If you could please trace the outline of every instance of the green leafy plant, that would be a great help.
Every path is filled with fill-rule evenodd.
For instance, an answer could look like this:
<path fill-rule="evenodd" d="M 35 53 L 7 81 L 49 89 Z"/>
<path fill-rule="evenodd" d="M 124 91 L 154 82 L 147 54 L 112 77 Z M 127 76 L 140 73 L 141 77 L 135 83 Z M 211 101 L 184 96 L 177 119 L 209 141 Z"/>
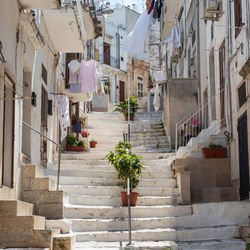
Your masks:
<path fill-rule="evenodd" d="M 82 146 L 86 147 L 86 145 L 83 141 L 79 141 L 78 144 L 78 146 Z"/>
<path fill-rule="evenodd" d="M 131 192 L 139 183 L 139 177 L 140 177 L 142 173 L 143 167 L 140 161 L 141 157 L 131 152 L 132 145 L 130 143 L 124 142 L 119 142 L 116 146 L 114 152 L 112 150 L 108 155 L 107 153 L 106 157 L 109 161 L 109 163 L 113 165 L 115 168 L 118 174 L 118 178 L 123 180 L 123 187 L 126 188 L 127 186 L 127 179 L 130 178 L 130 186 Z"/>
<path fill-rule="evenodd" d="M 124 114 L 124 116 L 128 116 L 128 107 L 130 107 L 130 115 L 133 116 L 138 108 L 138 98 L 134 96 L 130 96 L 130 100 L 128 105 L 128 100 L 127 98 L 125 102 L 121 102 L 115 106 L 117 107 L 112 111 L 115 112 L 119 112 Z"/>
<path fill-rule="evenodd" d="M 222 148 L 223 146 L 219 144 L 215 144 L 211 143 L 209 146 L 209 148 L 213 149 L 216 148 Z"/>
<path fill-rule="evenodd" d="M 66 141 L 69 146 L 79 145 L 78 144 L 77 137 L 68 135 L 66 138 Z"/>

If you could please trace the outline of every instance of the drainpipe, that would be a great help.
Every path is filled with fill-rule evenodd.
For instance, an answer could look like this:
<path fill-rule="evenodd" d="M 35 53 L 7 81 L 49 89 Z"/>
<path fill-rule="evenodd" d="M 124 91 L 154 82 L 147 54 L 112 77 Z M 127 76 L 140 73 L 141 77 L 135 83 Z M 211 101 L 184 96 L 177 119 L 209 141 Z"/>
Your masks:
<path fill-rule="evenodd" d="M 246 7 L 247 11 L 247 24 L 248 22 L 247 31 L 248 45 L 248 58 L 250 58 L 250 19 L 249 15 L 250 11 L 250 3 L 249 1 L 245 1 L 247 2 L 247 9 Z"/>
<path fill-rule="evenodd" d="M 227 114 L 226 114 L 229 120 L 229 130 L 231 133 L 231 139 L 233 135 L 233 130 L 232 111 L 232 100 L 231 81 L 230 67 L 231 63 L 230 54 L 232 50 L 232 35 L 231 26 L 232 28 L 231 21 L 231 1 L 226 1 L 227 3 L 225 11 L 226 22 L 225 29 L 225 54 L 226 68 L 226 72 L 225 76 L 226 78 L 225 85 L 227 84 L 229 107 L 229 113 L 227 109 Z M 225 92 L 225 100 L 227 97 L 227 92 Z M 230 35 L 230 39 L 229 37 Z"/>
<path fill-rule="evenodd" d="M 76 0 L 77 7 L 80 19 L 80 24 L 82 36 L 83 44 L 84 48 L 83 49 L 85 48 L 85 41 L 87 40 L 86 33 L 85 29 L 83 16 L 81 3 L 80 0 Z"/>
<path fill-rule="evenodd" d="M 201 85 L 200 68 L 200 50 L 200 11 L 200 0 L 197 0 L 197 31 L 197 71 L 198 87 L 198 106 L 200 105 L 201 107 Z"/>

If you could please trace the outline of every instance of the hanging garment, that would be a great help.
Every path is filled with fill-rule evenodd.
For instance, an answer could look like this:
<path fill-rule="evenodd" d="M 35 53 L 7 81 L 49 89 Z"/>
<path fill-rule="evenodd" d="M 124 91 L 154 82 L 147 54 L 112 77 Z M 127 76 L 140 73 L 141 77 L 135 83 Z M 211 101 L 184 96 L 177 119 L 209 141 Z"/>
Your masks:
<path fill-rule="evenodd" d="M 167 44 L 167 50 L 170 57 L 172 57 L 174 49 L 177 48 L 181 47 L 179 31 L 178 30 L 176 27 L 174 27 L 171 32 L 171 36 L 169 38 L 164 41 L 163 40 L 163 44 Z"/>
<path fill-rule="evenodd" d="M 95 62 L 94 60 L 84 61 L 84 59 L 81 63 L 80 73 L 81 83 L 81 88 L 82 92 L 88 93 L 91 92 L 95 92 L 95 83 L 96 71 Z"/>
<path fill-rule="evenodd" d="M 77 83 L 79 84 L 71 84 L 70 87 L 70 93 L 82 93 L 82 87 L 81 83 Z"/>
<path fill-rule="evenodd" d="M 153 11 L 153 18 L 156 19 L 158 18 L 158 10 L 160 2 L 159 0 L 156 0 Z"/>
<path fill-rule="evenodd" d="M 102 70 L 100 65 L 98 66 L 96 62 L 96 91 L 98 95 L 105 95 L 105 93 L 102 81 Z"/>
<path fill-rule="evenodd" d="M 69 98 L 64 95 L 57 95 L 56 98 L 56 105 L 58 112 L 58 117 L 60 122 L 61 132 L 61 142 L 67 135 L 67 129 L 70 125 L 69 107 Z"/>
<path fill-rule="evenodd" d="M 149 0 L 147 0 L 146 3 L 147 10 L 149 10 L 150 4 L 151 1 Z"/>
<path fill-rule="evenodd" d="M 80 70 L 80 63 L 76 60 L 72 60 L 68 65 L 68 66 L 71 71 L 71 72 L 76 73 Z"/>
<path fill-rule="evenodd" d="M 151 17 L 152 16 L 147 14 L 147 10 L 145 10 L 140 16 L 136 23 L 134 28 L 125 41 L 123 47 L 123 51 L 126 52 L 130 53 L 131 56 L 135 56 L 138 58 L 142 58 L 144 54 L 145 41 L 147 36 L 148 29 L 152 19 Z"/>
<path fill-rule="evenodd" d="M 156 112 L 160 109 L 160 105 L 159 90 L 159 85 L 157 84 L 155 89 L 154 96 L 153 104 L 155 109 L 155 113 Z"/>
<path fill-rule="evenodd" d="M 159 71 L 154 73 L 154 78 L 155 82 L 165 81 L 166 79 L 166 72 L 162 71 Z"/>
<path fill-rule="evenodd" d="M 151 0 L 149 6 L 148 10 L 148 14 L 152 14 L 151 13 L 154 7 L 155 0 Z"/>
<path fill-rule="evenodd" d="M 158 19 L 160 19 L 161 15 L 162 7 L 163 5 L 162 0 L 159 1 L 158 10 Z"/>
<path fill-rule="evenodd" d="M 74 73 L 69 69 L 69 82 L 70 86 L 72 84 L 80 84 L 80 72 Z"/>
<path fill-rule="evenodd" d="M 176 26 L 174 29 L 174 35 L 173 40 L 174 44 L 174 48 L 178 48 L 181 47 L 181 43 L 180 38 L 179 30 Z"/>

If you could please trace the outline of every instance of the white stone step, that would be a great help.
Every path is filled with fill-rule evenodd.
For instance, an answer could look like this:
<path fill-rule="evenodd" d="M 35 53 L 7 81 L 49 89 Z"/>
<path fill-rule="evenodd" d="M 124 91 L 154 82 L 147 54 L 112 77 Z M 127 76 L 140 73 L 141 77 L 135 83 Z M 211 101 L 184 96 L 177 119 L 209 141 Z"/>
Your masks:
<path fill-rule="evenodd" d="M 108 167 L 98 167 L 100 168 L 94 170 L 93 168 L 88 169 L 86 168 L 80 170 L 76 170 L 71 165 L 71 169 L 65 170 L 62 167 L 61 170 L 60 174 L 61 176 L 76 177 L 95 177 L 99 178 L 103 177 L 108 178 L 117 178 L 117 172 L 115 172 L 114 167 L 110 166 L 110 170 L 107 170 Z M 166 170 L 164 171 L 143 171 L 142 176 L 143 179 L 158 179 L 163 178 L 168 179 L 173 178 L 173 174 L 174 175 L 172 170 Z M 45 171 L 47 175 L 53 175 L 53 176 L 57 175 L 57 170 L 51 170 L 49 169 Z"/>
<path fill-rule="evenodd" d="M 114 186 L 94 186 L 74 185 L 62 185 L 61 184 L 60 189 L 68 193 L 72 194 L 93 195 L 99 195 L 101 194 L 111 196 L 117 196 L 119 195 L 121 191 L 123 191 L 122 187 Z M 163 197 L 167 196 L 178 195 L 179 193 L 179 189 L 177 188 L 165 188 L 145 187 L 137 187 L 137 188 L 132 191 L 134 191 L 139 193 L 139 195 L 144 196 L 156 196 Z"/>
<path fill-rule="evenodd" d="M 87 206 L 73 205 L 69 205 L 64 207 L 64 214 L 65 218 L 77 219 L 82 218 L 82 219 L 87 218 L 91 219 L 96 218 L 127 218 L 128 211 L 127 207 L 123 207 L 101 206 Z M 133 218 L 159 217 L 174 216 L 182 216 L 186 215 L 191 214 L 191 206 L 176 206 L 167 205 L 163 206 L 140 206 L 131 208 L 131 213 Z"/>
<path fill-rule="evenodd" d="M 144 249 L 151 250 L 190 250 L 246 250 L 246 244 L 243 240 L 234 239 L 232 240 L 225 240 L 207 241 L 191 243 L 179 243 L 171 241 L 164 241 L 154 242 L 156 241 L 132 242 L 132 246 L 127 246 L 128 242 L 100 242 L 77 242 L 73 249 L 80 249 L 97 250 L 101 249 L 110 250 L 121 250 L 120 245 L 125 249 L 130 250 L 146 250 Z"/>
<path fill-rule="evenodd" d="M 111 185 L 117 186 L 121 186 L 123 183 L 123 181 L 114 177 L 114 178 L 105 177 L 101 178 L 87 177 L 76 177 L 72 178 L 71 176 L 61 176 L 60 179 L 60 184 L 63 185 L 82 185 L 95 186 L 99 185 L 104 186 L 113 186 Z M 172 188 L 176 187 L 176 180 L 174 179 L 165 179 L 161 178 L 163 179 L 141 179 L 139 183 L 138 187 L 167 187 Z M 52 180 L 56 180 L 56 176 L 49 176 Z"/>
<path fill-rule="evenodd" d="M 75 194 L 71 194 L 70 197 L 70 203 L 74 205 L 83 205 L 92 206 L 90 205 L 96 206 L 100 205 L 101 206 L 114 206 L 119 207 L 121 204 L 121 196 L 107 196 L 103 195 L 97 196 L 85 195 Z M 137 206 L 150 206 L 165 205 L 176 204 L 177 202 L 177 197 L 171 196 L 164 197 L 150 196 L 139 196 L 137 200 Z"/>
<path fill-rule="evenodd" d="M 164 228 L 152 229 L 132 230 L 132 237 L 134 241 L 158 241 L 162 240 L 177 241 L 190 241 L 215 240 L 219 240 L 230 239 L 240 237 L 239 228 L 236 226 L 228 226 L 224 227 L 217 227 L 186 229 L 181 229 L 175 230 L 177 229 Z M 128 238 L 128 231 L 115 232 L 101 231 L 97 231 L 95 232 L 86 232 L 76 233 L 76 239 L 79 243 L 79 241 L 112 241 L 110 242 L 117 241 L 126 241 Z"/>

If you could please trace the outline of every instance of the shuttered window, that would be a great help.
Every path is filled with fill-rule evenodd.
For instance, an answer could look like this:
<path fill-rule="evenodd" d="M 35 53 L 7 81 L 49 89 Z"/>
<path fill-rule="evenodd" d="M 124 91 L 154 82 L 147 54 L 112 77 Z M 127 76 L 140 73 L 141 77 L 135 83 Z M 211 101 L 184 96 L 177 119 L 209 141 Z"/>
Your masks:
<path fill-rule="evenodd" d="M 242 1 L 240 0 L 234 0 L 234 7 L 235 23 L 235 38 L 237 38 L 241 30 L 242 24 L 243 24 L 242 21 Z"/>

